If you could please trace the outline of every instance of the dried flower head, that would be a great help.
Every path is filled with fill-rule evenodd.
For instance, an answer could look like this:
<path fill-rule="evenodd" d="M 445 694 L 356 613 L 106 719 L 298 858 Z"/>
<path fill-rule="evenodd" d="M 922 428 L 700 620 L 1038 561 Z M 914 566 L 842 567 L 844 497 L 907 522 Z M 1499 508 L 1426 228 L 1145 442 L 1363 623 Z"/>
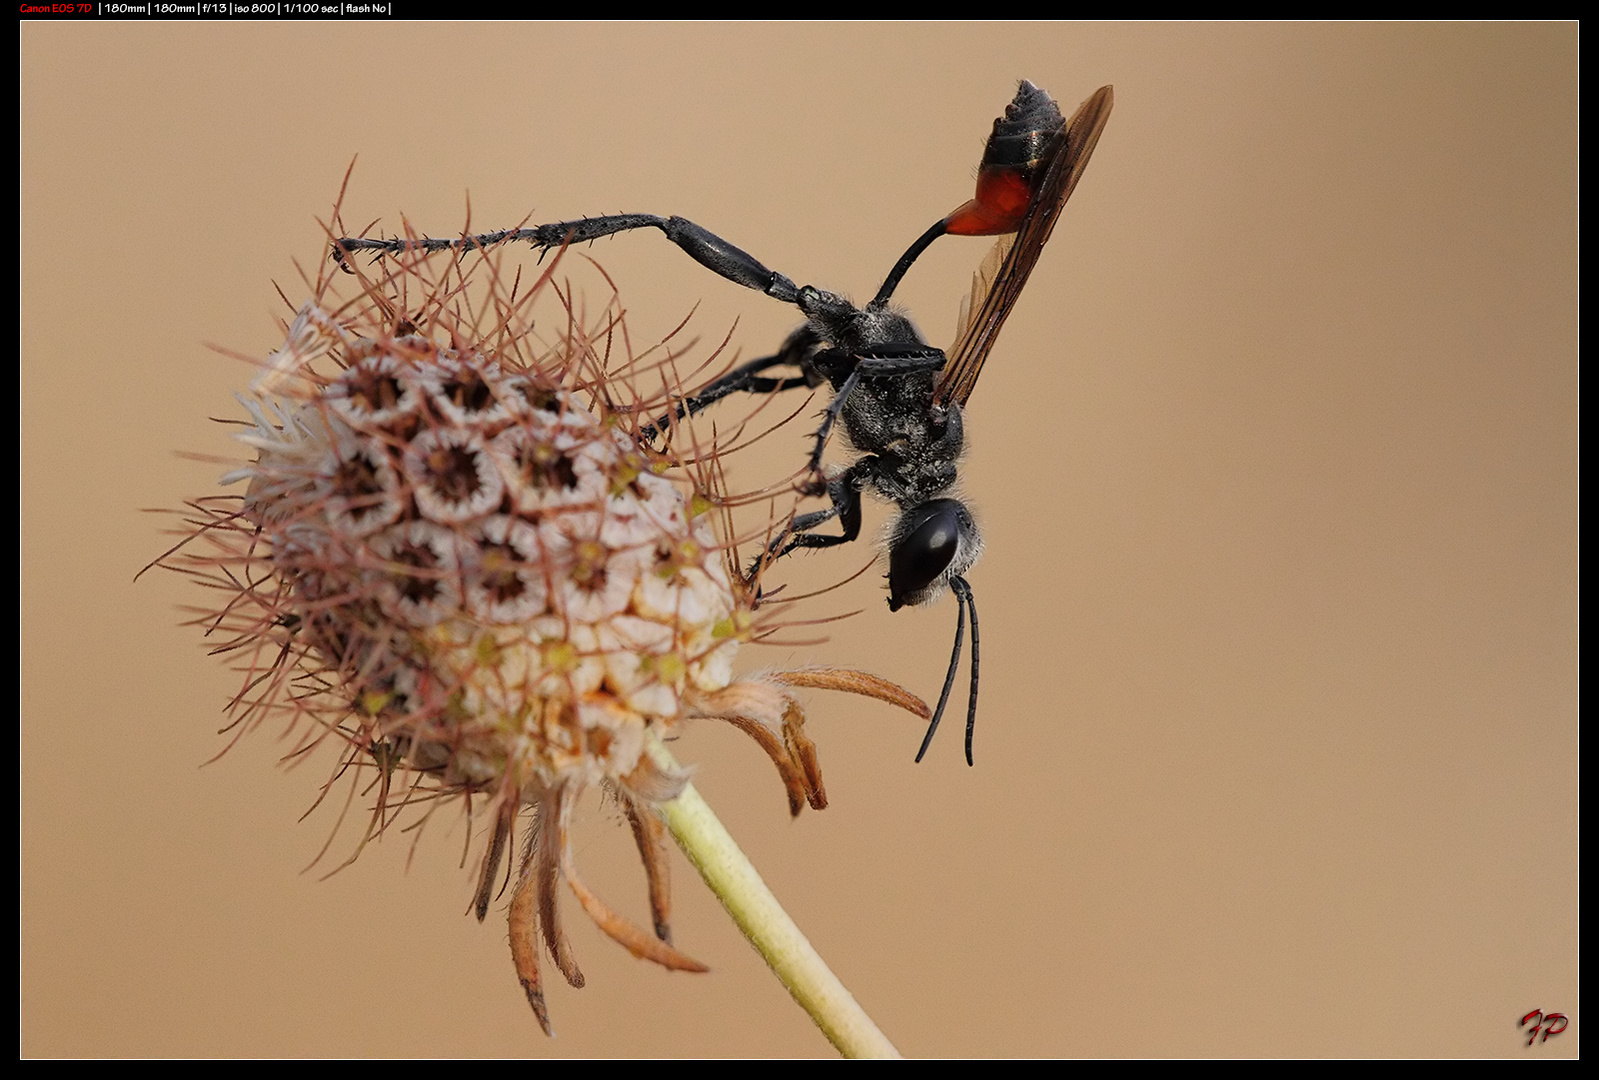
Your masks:
<path fill-rule="evenodd" d="M 240 733 L 273 715 L 286 716 L 304 746 L 337 737 L 341 771 L 376 791 L 369 839 L 409 803 L 435 808 L 452 796 L 489 821 L 473 905 L 485 917 L 507 849 L 525 821 L 509 915 L 514 966 L 541 1025 L 549 1032 L 537 957 L 539 939 L 573 987 L 584 983 L 556 911 L 562 880 L 601 929 L 633 953 L 679 971 L 706 970 L 671 944 L 664 827 L 655 807 L 682 791 L 688 772 L 658 764 L 646 744 L 690 717 L 724 718 L 751 734 L 777 765 L 793 811 L 826 805 L 825 790 L 792 685 L 831 687 L 891 700 L 926 717 L 926 706 L 900 688 L 855 671 L 809 670 L 735 680 L 734 654 L 762 630 L 750 585 L 739 576 L 715 448 L 678 456 L 640 443 L 638 418 L 665 401 L 639 401 L 640 357 L 608 372 L 602 360 L 619 334 L 615 303 L 587 321 L 546 272 L 526 292 L 500 275 L 497 261 L 481 253 L 388 259 L 341 300 L 339 276 L 323 271 L 242 403 L 250 419 L 238 436 L 256 456 L 222 481 L 246 486 L 242 497 L 197 499 L 186 537 L 162 562 L 220 593 L 197 620 L 246 676 L 231 709 Z M 648 876 L 653 934 L 623 919 L 581 882 L 568 838 L 574 803 L 594 783 L 613 793 L 629 820 Z M 543 343 L 533 331 L 532 306 L 545 293 L 560 299 L 559 334 Z"/>

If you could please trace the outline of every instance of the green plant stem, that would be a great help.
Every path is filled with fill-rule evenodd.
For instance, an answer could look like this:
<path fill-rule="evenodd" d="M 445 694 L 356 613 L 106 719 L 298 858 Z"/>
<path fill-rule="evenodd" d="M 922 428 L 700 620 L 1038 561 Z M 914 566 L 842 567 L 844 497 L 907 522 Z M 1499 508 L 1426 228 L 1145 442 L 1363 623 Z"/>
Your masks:
<path fill-rule="evenodd" d="M 901 1056 L 830 969 L 782 907 L 711 809 L 690 783 L 678 797 L 660 807 L 665 821 L 677 842 L 742 931 L 797 1002 L 809 1013 L 824 1034 L 844 1056 L 855 1058 L 897 1058 Z M 654 733 L 650 734 L 649 751 L 658 764 L 673 771 L 680 767 Z"/>

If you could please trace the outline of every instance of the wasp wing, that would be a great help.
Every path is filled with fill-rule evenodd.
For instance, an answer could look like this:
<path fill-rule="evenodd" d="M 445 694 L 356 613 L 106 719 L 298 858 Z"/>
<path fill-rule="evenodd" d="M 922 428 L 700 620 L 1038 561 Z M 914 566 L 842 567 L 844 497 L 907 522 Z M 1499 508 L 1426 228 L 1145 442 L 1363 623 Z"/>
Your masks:
<path fill-rule="evenodd" d="M 1019 296 L 1065 204 L 1087 164 L 1113 105 L 1112 87 L 1106 86 L 1095 92 L 1068 121 L 1047 152 L 1049 163 L 1018 232 L 1001 237 L 975 273 L 971 296 L 964 301 L 955 340 L 936 388 L 936 401 L 964 403 L 969 399 L 982 367 L 1012 306 Z"/>
<path fill-rule="evenodd" d="M 974 313 L 981 313 L 986 300 L 992 293 L 994 284 L 1000 275 L 1006 259 L 1016 244 L 1018 232 L 1001 235 L 974 273 L 970 293 L 962 299 L 954 339 L 956 344 L 950 351 L 949 356 L 954 357 L 958 355 L 957 350 L 967 341 L 972 331 Z"/>

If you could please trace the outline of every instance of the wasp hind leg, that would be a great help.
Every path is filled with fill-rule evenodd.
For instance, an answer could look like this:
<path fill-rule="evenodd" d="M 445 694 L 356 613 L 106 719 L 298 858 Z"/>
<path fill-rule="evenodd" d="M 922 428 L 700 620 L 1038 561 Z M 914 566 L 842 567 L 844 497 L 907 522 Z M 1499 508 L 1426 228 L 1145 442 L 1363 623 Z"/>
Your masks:
<path fill-rule="evenodd" d="M 480 250 L 509 242 L 526 242 L 542 252 L 568 244 L 586 243 L 615 234 L 642 228 L 657 228 L 697 262 L 730 281 L 793 304 L 800 292 L 791 279 L 764 266 L 759 260 L 688 219 L 647 214 L 616 214 L 448 239 L 424 237 L 383 239 L 341 238 L 333 242 L 332 259 L 351 273 L 346 256 L 363 251 L 394 255 L 410 251 L 434 252 L 452 250 L 465 252 Z"/>

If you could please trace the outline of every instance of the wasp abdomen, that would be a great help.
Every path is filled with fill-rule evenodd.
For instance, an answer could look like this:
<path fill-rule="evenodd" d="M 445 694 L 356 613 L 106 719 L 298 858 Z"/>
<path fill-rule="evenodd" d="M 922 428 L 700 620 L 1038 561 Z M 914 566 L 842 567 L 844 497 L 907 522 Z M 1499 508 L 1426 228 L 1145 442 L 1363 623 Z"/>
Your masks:
<path fill-rule="evenodd" d="M 1016 231 L 1022 222 L 1043 175 L 1058 146 L 1066 122 L 1054 100 L 1044 91 L 1024 79 L 1002 117 L 996 119 L 979 168 L 976 197 L 949 215 L 944 222 L 946 232 L 958 235 L 998 235 Z"/>
<path fill-rule="evenodd" d="M 1064 128 L 1065 120 L 1056 103 L 1046 92 L 1023 79 L 1016 95 L 1006 108 L 1004 116 L 995 120 L 980 167 L 1002 166 L 1033 173 L 1044 157 L 1049 143 Z"/>

